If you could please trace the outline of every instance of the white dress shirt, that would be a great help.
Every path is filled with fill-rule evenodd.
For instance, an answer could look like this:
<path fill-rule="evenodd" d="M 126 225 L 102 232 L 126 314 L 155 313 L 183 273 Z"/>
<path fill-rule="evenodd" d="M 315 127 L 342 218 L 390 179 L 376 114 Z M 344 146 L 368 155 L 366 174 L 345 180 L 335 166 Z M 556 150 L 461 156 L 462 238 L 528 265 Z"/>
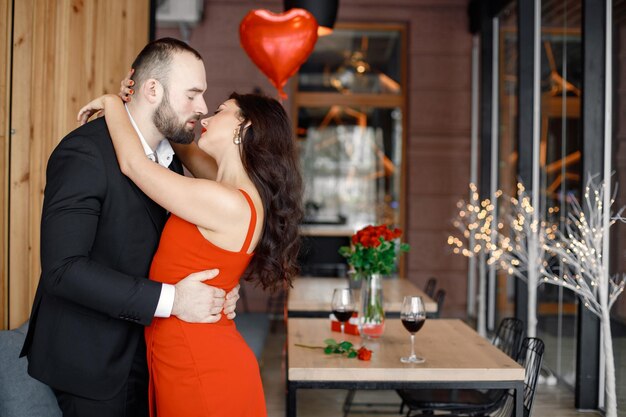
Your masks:
<path fill-rule="evenodd" d="M 163 139 L 157 146 L 156 150 L 152 150 L 146 141 L 125 104 L 131 123 L 139 137 L 147 157 L 154 162 L 158 163 L 162 166 L 169 168 L 174 156 L 174 150 L 167 139 Z M 163 283 L 160 296 L 154 316 L 157 317 L 165 318 L 170 316 L 173 306 L 175 294 L 175 288 L 173 285 Z"/>

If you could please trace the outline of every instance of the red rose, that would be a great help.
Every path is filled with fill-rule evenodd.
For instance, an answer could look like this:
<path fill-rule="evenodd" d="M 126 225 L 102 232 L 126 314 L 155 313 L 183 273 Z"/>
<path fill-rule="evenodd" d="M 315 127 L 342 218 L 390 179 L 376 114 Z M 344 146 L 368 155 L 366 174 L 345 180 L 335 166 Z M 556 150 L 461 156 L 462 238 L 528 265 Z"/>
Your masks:
<path fill-rule="evenodd" d="M 357 358 L 360 360 L 367 361 L 371 361 L 372 351 L 364 347 L 361 347 L 357 352 Z"/>

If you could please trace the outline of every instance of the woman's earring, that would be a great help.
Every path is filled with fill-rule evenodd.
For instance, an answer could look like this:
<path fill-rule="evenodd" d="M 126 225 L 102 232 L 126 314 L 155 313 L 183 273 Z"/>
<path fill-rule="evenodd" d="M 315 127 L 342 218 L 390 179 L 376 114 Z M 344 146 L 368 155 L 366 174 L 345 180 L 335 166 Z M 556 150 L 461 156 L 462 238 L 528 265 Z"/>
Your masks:
<path fill-rule="evenodd" d="M 234 129 L 233 142 L 236 146 L 237 145 L 241 144 L 241 138 L 240 133 L 238 128 L 236 129 Z"/>

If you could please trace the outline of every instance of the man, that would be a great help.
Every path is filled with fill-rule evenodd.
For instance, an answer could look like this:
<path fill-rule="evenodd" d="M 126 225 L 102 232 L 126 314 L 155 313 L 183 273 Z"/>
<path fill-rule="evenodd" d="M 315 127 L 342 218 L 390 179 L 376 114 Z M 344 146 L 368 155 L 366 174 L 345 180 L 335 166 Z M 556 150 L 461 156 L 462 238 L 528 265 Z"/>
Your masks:
<path fill-rule="evenodd" d="M 189 276 L 173 286 L 146 279 L 166 217 L 165 211 L 146 196 L 120 171 L 104 118 L 99 118 L 73 131 L 60 142 L 49 159 L 41 229 L 41 251 L 42 273 L 31 314 L 30 326 L 22 352 L 29 359 L 29 374 L 52 387 L 64 416 L 147 417 L 148 374 L 145 355 L 144 328 L 155 317 L 175 316 L 188 322 L 216 322 L 223 312 L 232 319 L 238 288 L 226 295 L 222 289 L 211 287 L 202 282 L 217 275 L 218 271 L 203 271 Z M 149 43 L 134 61 L 137 94 L 127 108 L 149 158 L 180 173 L 182 168 L 166 138 L 179 143 L 192 142 L 194 124 L 208 111 L 202 95 L 206 88 L 205 70 L 199 53 L 181 41 L 166 38 Z"/>

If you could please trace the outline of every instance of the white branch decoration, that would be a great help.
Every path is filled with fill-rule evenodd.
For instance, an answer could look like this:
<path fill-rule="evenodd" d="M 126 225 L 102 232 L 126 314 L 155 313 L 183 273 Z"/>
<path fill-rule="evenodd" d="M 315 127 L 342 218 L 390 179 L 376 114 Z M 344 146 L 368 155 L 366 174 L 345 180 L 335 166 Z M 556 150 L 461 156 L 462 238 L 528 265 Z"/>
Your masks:
<path fill-rule="evenodd" d="M 557 256 L 563 264 L 563 271 L 554 271 L 551 277 L 545 277 L 543 282 L 559 285 L 570 289 L 582 298 L 585 306 L 600 319 L 602 331 L 602 344 L 605 356 L 606 404 L 607 417 L 617 417 L 614 358 L 610 325 L 610 309 L 624 289 L 625 283 L 624 274 L 611 277 L 603 261 L 603 247 L 604 239 L 608 239 L 608 230 L 604 230 L 603 218 L 605 214 L 604 210 L 610 210 L 615 198 L 611 198 L 609 207 L 604 207 L 604 194 L 609 192 L 607 183 L 603 182 L 599 185 L 594 184 L 591 178 L 585 190 L 584 201 L 589 214 L 588 218 L 576 199 L 572 199 L 565 232 L 556 231 L 556 239 L 546 242 L 545 249 Z M 624 221 L 622 217 L 624 206 L 610 220 L 609 227 L 617 221 Z"/>
<path fill-rule="evenodd" d="M 518 184 L 517 196 L 509 199 L 510 209 L 504 219 L 508 227 L 508 231 L 501 222 L 494 228 L 494 206 L 488 198 L 480 203 L 475 184 L 469 184 L 472 191 L 469 203 L 462 201 L 458 203 L 459 213 L 453 224 L 462 232 L 462 238 L 451 236 L 447 239 L 454 251 L 468 257 L 480 256 L 483 261 L 487 255 L 490 264 L 496 263 L 500 268 L 528 283 L 528 336 L 536 336 L 537 287 L 542 284 L 558 285 L 569 289 L 581 297 L 585 306 L 600 319 L 602 331 L 602 344 L 605 358 L 606 402 L 607 417 L 617 417 L 614 358 L 610 325 L 610 310 L 625 288 L 626 278 L 624 274 L 610 276 L 603 258 L 604 245 L 608 235 L 603 222 L 605 215 L 610 216 L 609 227 L 618 221 L 626 223 L 626 219 L 622 215 L 626 207 L 622 207 L 616 214 L 611 215 L 610 210 L 615 198 L 611 198 L 609 207 L 604 207 L 605 193 L 609 193 L 608 186 L 605 182 L 595 185 L 592 178 L 585 189 L 584 202 L 588 217 L 576 198 L 571 197 L 564 231 L 558 230 L 557 225 L 548 225 L 543 219 L 538 209 L 532 207 L 531 201 L 522 184 Z M 478 328 L 480 334 L 484 330 L 485 304 L 484 283 L 485 279 L 484 262 L 481 262 Z M 470 237 L 474 238 L 474 247 L 467 247 Z M 549 212 L 558 212 L 558 208 L 550 208 Z"/>
<path fill-rule="evenodd" d="M 626 283 L 624 275 L 609 276 L 609 271 L 605 271 L 602 259 L 602 248 L 604 233 L 602 221 L 604 208 L 603 204 L 604 182 L 599 187 L 590 181 L 585 191 L 584 199 L 586 206 L 590 208 L 588 220 L 582 208 L 576 199 L 572 198 L 565 234 L 556 230 L 556 239 L 546 243 L 546 249 L 558 256 L 564 264 L 564 269 L 561 278 L 558 271 L 554 271 L 549 277 L 544 278 L 544 282 L 560 281 L 559 285 L 566 287 L 578 294 L 584 301 L 586 307 L 601 319 L 605 308 L 609 310 L 623 291 Z M 599 299 L 599 289 L 605 285 L 608 289 L 608 298 L 604 307 Z M 611 216 L 610 227 L 617 221 L 624 221 L 622 214 L 626 207 L 622 207 L 615 215 Z M 615 201 L 612 197 L 611 204 Z"/>
<path fill-rule="evenodd" d="M 476 185 L 470 182 L 470 197 L 469 202 L 462 200 L 457 203 L 458 215 L 453 221 L 453 225 L 461 232 L 461 237 L 449 235 L 447 243 L 453 248 L 453 252 L 468 257 L 479 257 L 479 293 L 478 300 L 477 329 L 479 334 L 486 336 L 486 281 L 485 260 L 489 258 L 491 252 L 495 247 L 492 234 L 494 206 L 490 199 L 480 201 Z M 498 190 L 496 197 L 501 194 Z M 469 247 L 471 241 L 473 246 Z"/>
<path fill-rule="evenodd" d="M 517 183 L 517 196 L 508 198 L 510 205 L 504 220 L 509 229 L 505 229 L 503 222 L 498 224 L 496 232 L 497 247 L 493 250 L 488 264 L 495 264 L 510 275 L 521 279 L 528 284 L 528 304 L 527 333 L 529 337 L 535 337 L 537 324 L 537 287 L 543 283 L 542 278 L 552 278 L 552 274 L 548 269 L 548 265 L 545 259 L 545 246 L 547 241 L 555 237 L 554 233 L 556 226 L 549 226 L 543 221 L 539 211 L 532 207 L 531 200 L 522 183 Z M 550 208 L 551 212 L 558 211 L 558 208 Z"/>

